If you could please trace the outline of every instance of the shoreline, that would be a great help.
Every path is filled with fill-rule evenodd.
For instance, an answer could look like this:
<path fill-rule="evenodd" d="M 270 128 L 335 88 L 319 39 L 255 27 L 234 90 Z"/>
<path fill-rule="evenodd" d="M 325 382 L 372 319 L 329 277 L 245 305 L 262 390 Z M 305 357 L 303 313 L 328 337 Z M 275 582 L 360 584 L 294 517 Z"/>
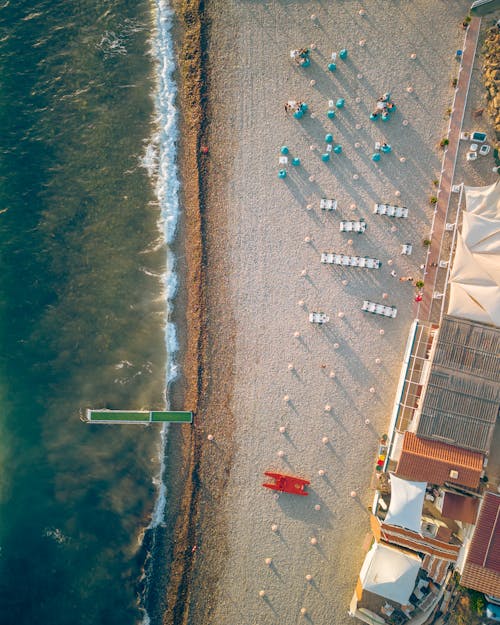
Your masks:
<path fill-rule="evenodd" d="M 169 390 L 171 402 L 196 412 L 192 429 L 171 429 L 167 449 L 166 475 L 176 475 L 173 500 L 177 502 L 174 507 L 168 506 L 165 521 L 175 539 L 171 557 L 166 564 L 170 569 L 166 592 L 166 607 L 163 617 L 164 625 L 179 625 L 197 621 L 197 613 L 206 614 L 210 612 L 210 600 L 217 587 L 219 566 L 211 570 L 198 561 L 201 548 L 221 558 L 227 546 L 227 531 L 221 511 L 214 515 L 217 503 L 226 494 L 233 454 L 231 434 L 234 428 L 231 412 L 233 361 L 213 356 L 214 345 L 223 343 L 226 350 L 234 339 L 229 300 L 220 282 L 212 283 L 207 268 L 207 256 L 216 265 L 209 250 L 217 251 L 224 232 L 225 215 L 215 210 L 209 212 L 209 189 L 205 182 L 210 173 L 210 156 L 201 155 L 200 146 L 208 143 L 207 135 L 209 112 L 208 95 L 210 88 L 205 56 L 210 34 L 209 20 L 202 0 L 174 0 L 174 46 L 176 50 L 180 139 L 178 162 L 181 182 L 181 218 L 176 247 L 176 255 L 185 258 L 179 288 L 180 297 L 176 297 L 173 318 L 180 334 L 184 329 L 187 333 L 184 352 L 180 350 L 179 365 L 182 377 L 174 382 Z M 209 433 L 225 441 L 222 449 L 216 442 L 205 444 Z M 218 458 L 214 466 L 210 448 L 217 448 Z M 217 316 L 228 316 L 228 323 L 219 324 Z M 196 588 L 192 587 L 196 564 Z M 205 531 L 202 536 L 198 531 L 202 525 Z M 222 327 L 225 332 L 224 337 L 218 335 Z M 207 605 L 198 601 L 203 595 Z M 214 361 L 218 365 L 216 371 L 211 365 Z M 194 605 L 193 594 L 198 600 Z"/>
<path fill-rule="evenodd" d="M 175 77 L 178 87 L 177 103 L 179 119 L 178 169 L 181 183 L 180 192 L 181 213 L 173 250 L 176 256 L 179 282 L 171 319 L 175 323 L 179 340 L 178 363 L 180 374 L 167 389 L 169 403 L 194 411 L 194 425 L 190 428 L 170 428 L 168 437 L 165 474 L 176 477 L 170 480 L 169 501 L 165 515 L 165 522 L 171 541 L 170 553 L 164 565 L 169 572 L 165 598 L 166 608 L 162 618 L 164 625 L 183 622 L 195 541 L 195 524 L 192 519 L 197 517 L 197 494 L 200 446 L 196 430 L 203 428 L 200 422 L 200 392 L 202 387 L 203 357 L 204 350 L 202 333 L 203 319 L 203 263 L 202 216 L 201 205 L 202 191 L 199 152 L 203 127 L 201 42 L 202 32 L 200 0 L 173 0 L 173 35 L 177 66 Z"/>

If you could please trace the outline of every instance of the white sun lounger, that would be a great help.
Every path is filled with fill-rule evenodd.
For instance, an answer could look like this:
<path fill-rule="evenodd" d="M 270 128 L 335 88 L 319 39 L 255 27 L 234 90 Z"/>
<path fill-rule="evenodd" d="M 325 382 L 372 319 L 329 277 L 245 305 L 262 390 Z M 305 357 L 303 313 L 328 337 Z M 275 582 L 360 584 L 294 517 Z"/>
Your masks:
<path fill-rule="evenodd" d="M 329 317 L 324 313 L 320 312 L 311 312 L 309 315 L 309 321 L 312 323 L 316 323 L 321 324 L 329 321 Z"/>
<path fill-rule="evenodd" d="M 392 217 L 408 218 L 408 208 L 404 207 L 397 206 L 385 204 L 375 204 L 373 212 L 374 214 L 385 215 Z"/>
<path fill-rule="evenodd" d="M 322 198 L 320 201 L 320 209 L 325 210 L 336 210 L 337 208 L 337 201 L 334 199 L 330 199 Z"/>
<path fill-rule="evenodd" d="M 386 317 L 395 318 L 397 314 L 397 308 L 366 300 L 363 300 L 362 311 L 368 312 Z"/>
<path fill-rule="evenodd" d="M 359 267 L 363 268 L 376 269 L 380 268 L 381 264 L 380 260 L 374 258 L 370 258 L 323 252 L 321 255 L 321 262 L 327 264 L 332 264 L 344 266 Z"/>
<path fill-rule="evenodd" d="M 404 255 L 411 255 L 412 253 L 412 245 L 410 244 L 403 244 L 402 247 L 401 254 Z"/>
<path fill-rule="evenodd" d="M 349 232 L 364 233 L 366 229 L 366 223 L 363 221 L 340 221 L 340 232 Z"/>

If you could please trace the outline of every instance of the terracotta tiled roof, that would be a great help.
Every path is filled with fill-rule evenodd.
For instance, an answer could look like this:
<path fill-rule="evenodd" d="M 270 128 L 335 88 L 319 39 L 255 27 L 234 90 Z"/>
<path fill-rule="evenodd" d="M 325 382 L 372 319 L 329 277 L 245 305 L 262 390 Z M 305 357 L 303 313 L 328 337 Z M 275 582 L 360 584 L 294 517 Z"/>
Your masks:
<path fill-rule="evenodd" d="M 500 596 L 500 496 L 492 493 L 487 493 L 484 498 L 479 517 L 466 560 L 461 580 L 462 585 L 496 596 Z"/>
<path fill-rule="evenodd" d="M 470 524 L 474 524 L 476 520 L 480 500 L 476 497 L 468 497 L 453 493 L 447 492 L 445 494 L 442 511 L 442 516 L 449 519 L 462 521 Z"/>
<path fill-rule="evenodd" d="M 457 560 L 460 547 L 443 541 L 416 533 L 416 532 L 382 522 L 380 528 L 380 534 L 381 540 L 416 552 L 425 554 L 445 560 L 449 563 Z"/>
<path fill-rule="evenodd" d="M 436 583 L 440 585 L 444 582 L 450 563 L 449 561 L 438 558 L 434 556 L 426 555 L 425 554 L 422 565 L 422 568 L 427 571 L 429 577 Z"/>
<path fill-rule="evenodd" d="M 402 450 L 395 474 L 411 480 L 424 481 L 434 484 L 442 485 L 446 482 L 457 484 L 473 489 L 478 488 L 483 466 L 483 457 L 481 453 L 468 450 L 434 440 L 420 438 L 413 433 L 407 431 L 404 435 Z M 453 471 L 457 472 L 459 476 L 455 477 Z"/>

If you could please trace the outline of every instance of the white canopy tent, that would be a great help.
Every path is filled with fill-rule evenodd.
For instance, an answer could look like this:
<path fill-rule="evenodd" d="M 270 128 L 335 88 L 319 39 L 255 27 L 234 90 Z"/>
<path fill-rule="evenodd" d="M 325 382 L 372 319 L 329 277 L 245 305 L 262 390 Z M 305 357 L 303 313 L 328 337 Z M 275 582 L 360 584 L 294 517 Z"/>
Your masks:
<path fill-rule="evenodd" d="M 483 187 L 464 187 L 466 204 L 466 211 L 470 213 L 475 213 L 494 220 L 500 220 L 500 181 L 491 185 Z"/>
<path fill-rule="evenodd" d="M 363 589 L 403 605 L 408 604 L 410 596 L 414 588 L 418 572 L 421 566 L 421 560 L 417 555 L 375 542 L 366 556 L 361 569 L 359 578 Z"/>
<path fill-rule="evenodd" d="M 487 187 L 465 187 L 467 210 L 463 212 L 462 233 L 458 235 L 453 267 L 450 274 L 450 294 L 448 308 L 448 314 L 500 327 L 500 181 Z"/>
<path fill-rule="evenodd" d="M 421 529 L 421 518 L 426 489 L 426 482 L 416 482 L 402 479 L 391 474 L 390 482 L 391 484 L 391 498 L 388 512 L 385 519 L 385 523 L 400 527 L 420 533 Z"/>

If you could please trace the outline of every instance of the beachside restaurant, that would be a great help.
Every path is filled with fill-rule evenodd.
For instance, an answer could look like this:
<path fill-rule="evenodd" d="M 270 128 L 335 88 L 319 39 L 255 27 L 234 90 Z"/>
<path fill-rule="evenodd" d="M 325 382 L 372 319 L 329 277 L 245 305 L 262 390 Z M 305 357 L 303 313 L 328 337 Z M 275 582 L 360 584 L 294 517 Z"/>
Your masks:
<path fill-rule="evenodd" d="M 392 474 L 388 484 L 390 491 L 384 494 L 383 504 L 379 509 L 382 517 L 371 515 L 371 524 L 374 540 L 362 566 L 350 608 L 351 615 L 366 623 L 401 625 L 408 622 L 417 625 L 422 625 L 438 610 L 443 601 L 448 599 L 445 587 L 451 573 L 451 566 L 455 564 L 460 554 L 461 542 L 453 532 L 453 521 L 427 516 L 425 507 L 428 483 L 405 480 Z M 383 507 L 388 499 L 388 506 Z"/>

